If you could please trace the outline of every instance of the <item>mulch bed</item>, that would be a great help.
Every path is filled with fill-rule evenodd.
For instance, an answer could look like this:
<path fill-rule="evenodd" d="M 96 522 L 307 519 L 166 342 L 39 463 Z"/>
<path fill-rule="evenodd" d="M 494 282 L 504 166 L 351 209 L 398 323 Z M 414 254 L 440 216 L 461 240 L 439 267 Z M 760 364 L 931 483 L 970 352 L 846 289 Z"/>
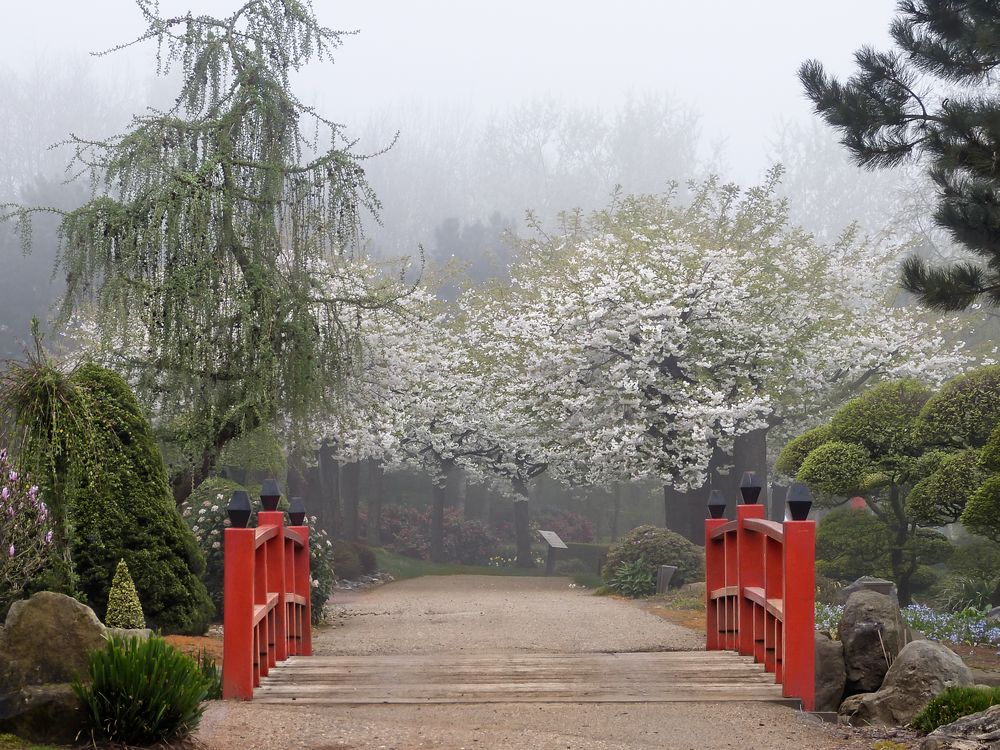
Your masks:
<path fill-rule="evenodd" d="M 191 656 L 196 657 L 203 652 L 212 657 L 218 665 L 221 665 L 223 656 L 223 643 L 221 635 L 211 634 L 207 636 L 192 636 L 170 635 L 164 637 L 165 641 L 175 648 Z"/>

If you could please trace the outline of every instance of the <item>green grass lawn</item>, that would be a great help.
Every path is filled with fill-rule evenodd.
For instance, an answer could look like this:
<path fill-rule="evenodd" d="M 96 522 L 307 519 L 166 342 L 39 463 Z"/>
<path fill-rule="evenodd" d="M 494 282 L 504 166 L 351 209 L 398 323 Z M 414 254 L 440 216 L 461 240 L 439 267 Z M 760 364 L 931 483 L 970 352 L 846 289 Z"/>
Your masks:
<path fill-rule="evenodd" d="M 510 567 L 474 566 L 457 564 L 435 563 L 409 557 L 381 548 L 376 548 L 375 552 L 379 569 L 388 573 L 396 580 L 403 580 L 422 576 L 443 575 L 482 575 L 505 576 L 529 576 L 538 577 L 546 575 L 544 564 L 530 569 Z M 602 587 L 604 583 L 599 575 L 592 573 L 577 573 L 561 577 L 572 579 L 577 585 L 593 589 Z"/>
<path fill-rule="evenodd" d="M 511 576 L 544 576 L 545 571 L 544 566 L 530 568 L 477 566 L 429 562 L 405 556 L 378 547 L 375 551 L 379 569 L 391 574 L 395 579 L 399 580 L 431 575 L 488 575 Z"/>

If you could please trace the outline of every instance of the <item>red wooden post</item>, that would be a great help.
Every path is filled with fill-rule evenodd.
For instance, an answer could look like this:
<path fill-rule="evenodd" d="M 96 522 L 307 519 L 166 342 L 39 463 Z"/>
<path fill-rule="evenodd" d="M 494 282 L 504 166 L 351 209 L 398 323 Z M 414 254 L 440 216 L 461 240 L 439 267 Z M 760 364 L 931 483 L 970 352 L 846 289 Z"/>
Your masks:
<path fill-rule="evenodd" d="M 742 655 L 753 655 L 755 650 L 754 605 L 744 594 L 745 587 L 764 587 L 764 557 L 763 538 L 760 534 L 749 532 L 745 529 L 744 522 L 750 518 L 764 519 L 765 513 L 763 505 L 755 504 L 739 504 L 737 508 L 737 540 L 738 570 L 737 590 L 738 612 L 737 627 L 738 631 L 737 650 Z"/>
<path fill-rule="evenodd" d="M 725 518 L 715 519 L 710 518 L 705 521 L 706 579 L 706 650 L 720 650 L 725 648 L 724 639 L 720 637 L 720 619 L 725 626 L 724 606 L 721 600 L 712 598 L 712 591 L 725 586 L 726 569 L 725 548 L 725 537 L 713 540 L 712 535 L 714 531 L 727 523 Z"/>
<path fill-rule="evenodd" d="M 782 676 L 783 696 L 801 698 L 805 710 L 812 711 L 815 705 L 815 569 L 815 521 L 786 521 L 784 525 L 784 607 Z"/>
<path fill-rule="evenodd" d="M 305 602 L 299 613 L 301 638 L 298 654 L 307 656 L 312 654 L 311 641 L 311 583 L 309 557 L 309 528 L 305 526 L 292 527 L 300 536 L 303 543 L 301 547 L 296 546 L 296 556 L 294 570 L 295 580 L 293 586 L 294 593 L 303 597 Z"/>
<path fill-rule="evenodd" d="M 224 534 L 224 653 L 222 682 L 224 699 L 251 700 L 254 686 L 255 630 L 253 626 L 254 604 L 254 582 L 255 528 L 226 528 Z"/>
<path fill-rule="evenodd" d="M 284 531 L 284 511 L 261 511 L 258 515 L 259 526 L 274 525 L 277 529 L 276 537 L 266 542 L 269 548 L 266 573 L 267 581 L 266 588 L 268 592 L 278 593 L 278 602 L 272 613 L 272 627 L 269 636 L 273 645 L 269 652 L 269 662 L 272 667 L 276 661 L 284 661 L 288 656 L 286 591 L 286 547 Z"/>

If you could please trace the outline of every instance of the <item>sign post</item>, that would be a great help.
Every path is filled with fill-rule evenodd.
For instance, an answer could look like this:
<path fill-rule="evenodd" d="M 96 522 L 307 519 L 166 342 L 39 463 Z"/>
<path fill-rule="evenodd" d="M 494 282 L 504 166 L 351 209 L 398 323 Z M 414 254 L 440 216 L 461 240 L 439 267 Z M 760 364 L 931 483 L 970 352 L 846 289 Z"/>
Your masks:
<path fill-rule="evenodd" d="M 546 571 L 546 575 L 553 575 L 555 566 L 557 549 L 568 549 L 567 546 L 555 532 L 549 531 L 539 530 L 539 534 L 547 544 Z"/>

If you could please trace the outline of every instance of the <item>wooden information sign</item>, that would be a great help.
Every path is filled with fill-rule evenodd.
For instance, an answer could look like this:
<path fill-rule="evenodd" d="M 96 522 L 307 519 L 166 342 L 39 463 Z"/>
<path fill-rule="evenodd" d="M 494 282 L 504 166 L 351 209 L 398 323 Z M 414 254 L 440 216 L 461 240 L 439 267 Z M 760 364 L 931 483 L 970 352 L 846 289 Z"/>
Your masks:
<path fill-rule="evenodd" d="M 539 530 L 539 534 L 547 544 L 546 571 L 546 575 L 553 575 L 556 558 L 556 549 L 568 549 L 567 545 L 562 541 L 558 534 L 552 531 Z"/>

